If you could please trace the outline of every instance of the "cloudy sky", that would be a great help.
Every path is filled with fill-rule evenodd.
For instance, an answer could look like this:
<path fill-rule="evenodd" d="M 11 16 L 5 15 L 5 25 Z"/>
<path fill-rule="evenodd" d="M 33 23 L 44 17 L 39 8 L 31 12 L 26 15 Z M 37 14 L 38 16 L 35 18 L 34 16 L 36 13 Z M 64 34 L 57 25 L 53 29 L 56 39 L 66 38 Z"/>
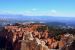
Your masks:
<path fill-rule="evenodd" d="M 32 16 L 58 16 L 71 17 L 75 17 L 75 0 L 0 0 L 0 14 L 18 14 Z"/>

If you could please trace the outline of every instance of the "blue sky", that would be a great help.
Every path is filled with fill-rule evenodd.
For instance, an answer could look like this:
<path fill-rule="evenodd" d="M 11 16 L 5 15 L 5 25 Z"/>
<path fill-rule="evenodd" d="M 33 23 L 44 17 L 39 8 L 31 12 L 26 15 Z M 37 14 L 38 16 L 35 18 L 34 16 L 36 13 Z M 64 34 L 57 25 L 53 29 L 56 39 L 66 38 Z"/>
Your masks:
<path fill-rule="evenodd" d="M 74 17 L 75 15 L 75 0 L 0 0 L 0 14 L 18 14 L 32 16 L 59 16 L 70 17 Z"/>

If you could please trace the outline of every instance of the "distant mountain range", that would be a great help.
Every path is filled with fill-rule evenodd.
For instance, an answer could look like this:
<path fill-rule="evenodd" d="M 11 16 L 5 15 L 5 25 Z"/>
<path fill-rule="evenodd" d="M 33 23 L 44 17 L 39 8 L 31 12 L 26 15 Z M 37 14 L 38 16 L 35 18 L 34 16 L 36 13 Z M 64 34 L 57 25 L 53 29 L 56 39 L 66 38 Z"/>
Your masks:
<path fill-rule="evenodd" d="M 61 23 L 66 23 L 67 25 L 71 25 L 75 26 L 75 22 L 74 24 L 75 20 L 75 17 L 61 17 L 49 16 L 29 16 L 17 15 L 0 15 L 0 22 L 30 22 L 28 21 L 33 22 L 41 22 L 48 23 L 53 22 L 58 24 Z"/>

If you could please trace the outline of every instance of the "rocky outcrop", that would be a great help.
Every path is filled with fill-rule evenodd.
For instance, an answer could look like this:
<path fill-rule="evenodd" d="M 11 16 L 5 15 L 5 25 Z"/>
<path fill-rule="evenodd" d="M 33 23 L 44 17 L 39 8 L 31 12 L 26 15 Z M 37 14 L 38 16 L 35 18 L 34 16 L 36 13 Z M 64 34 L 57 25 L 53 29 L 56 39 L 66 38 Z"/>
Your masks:
<path fill-rule="evenodd" d="M 32 34 L 28 33 L 23 36 L 23 40 L 21 40 L 21 50 L 48 50 L 49 49 L 45 44 L 45 42 L 40 40 L 41 39 L 35 38 L 34 37 L 33 39 Z M 30 35 L 30 36 L 29 37 L 29 35 Z"/>
<path fill-rule="evenodd" d="M 1 34 L 3 35 L 0 35 L 1 36 L 3 36 L 6 40 L 5 46 L 7 49 L 8 50 L 43 50 L 56 49 L 62 50 L 66 48 L 65 45 L 66 47 L 69 42 L 70 41 L 71 42 L 72 41 L 72 37 L 74 37 L 70 34 L 66 34 L 60 35 L 60 40 L 58 40 L 56 39 L 54 34 L 51 32 L 49 32 L 48 27 L 46 25 L 38 24 L 30 24 L 26 25 L 18 24 L 20 25 L 16 24 L 18 25 L 5 26 L 3 30 L 5 30 L 0 33 Z"/>

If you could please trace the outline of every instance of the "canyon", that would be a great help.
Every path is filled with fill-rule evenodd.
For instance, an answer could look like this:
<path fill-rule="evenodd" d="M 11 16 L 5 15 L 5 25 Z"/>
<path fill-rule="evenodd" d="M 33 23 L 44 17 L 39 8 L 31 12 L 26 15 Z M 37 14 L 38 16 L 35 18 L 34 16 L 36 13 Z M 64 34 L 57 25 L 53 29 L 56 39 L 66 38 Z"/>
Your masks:
<path fill-rule="evenodd" d="M 53 50 L 51 49 L 60 50 L 69 50 L 69 47 L 72 42 L 73 42 L 74 38 L 74 36 L 73 35 L 68 33 L 64 34 L 64 33 L 59 35 L 60 39 L 58 39 L 54 36 L 57 36 L 52 32 L 54 31 L 50 31 L 47 25 L 39 23 L 35 23 L 21 24 L 17 23 L 13 25 L 10 25 L 3 27 L 1 31 L 0 32 L 0 37 L 4 38 L 6 40 L 2 41 L 5 42 L 4 47 L 2 48 L 6 48 L 8 50 Z"/>

